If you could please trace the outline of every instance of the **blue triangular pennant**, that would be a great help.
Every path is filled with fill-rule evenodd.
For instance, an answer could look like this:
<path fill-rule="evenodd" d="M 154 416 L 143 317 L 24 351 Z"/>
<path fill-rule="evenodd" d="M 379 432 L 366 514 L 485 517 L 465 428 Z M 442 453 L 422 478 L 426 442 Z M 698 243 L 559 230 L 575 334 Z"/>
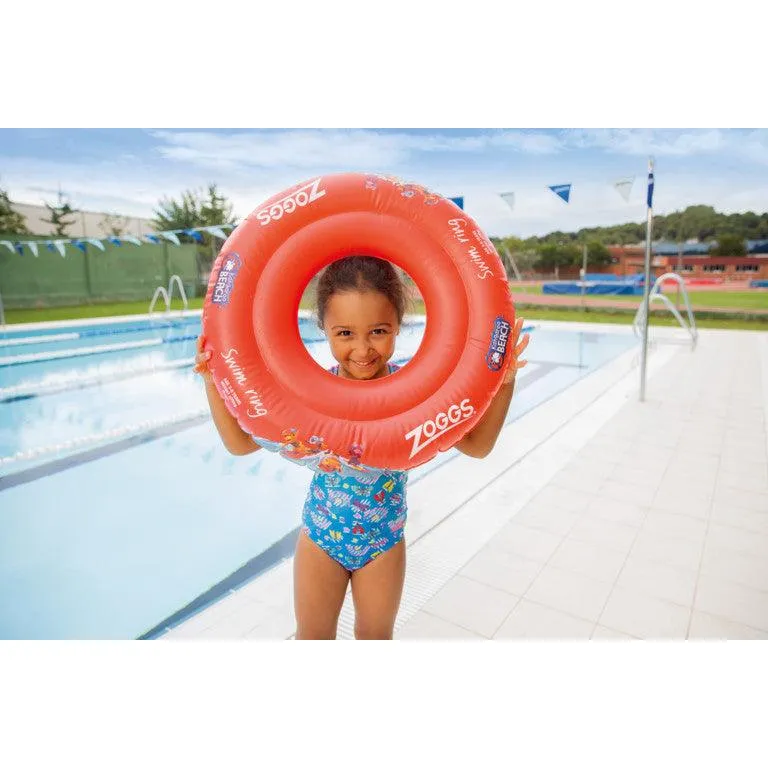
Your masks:
<path fill-rule="evenodd" d="M 561 198 L 564 202 L 568 203 L 572 184 L 562 184 L 560 185 L 549 185 L 549 189 Z"/>
<path fill-rule="evenodd" d="M 118 247 L 122 247 L 122 242 L 119 238 L 115 236 L 110 236 L 112 237 L 107 238 L 110 243 Z"/>
<path fill-rule="evenodd" d="M 85 254 L 87 250 L 87 247 L 85 243 L 78 239 L 71 241 L 72 245 L 80 250 Z"/>
<path fill-rule="evenodd" d="M 458 197 L 454 197 L 448 198 L 450 201 L 454 203 L 458 207 L 463 210 L 464 208 L 464 198 L 465 197 L 462 196 Z"/>
<path fill-rule="evenodd" d="M 199 243 L 203 241 L 203 238 L 199 231 L 188 229 L 183 231 L 183 233 L 188 236 L 195 240 L 195 241 Z"/>
<path fill-rule="evenodd" d="M 144 237 L 149 241 L 157 245 L 160 241 L 159 237 L 150 234 L 146 234 Z"/>

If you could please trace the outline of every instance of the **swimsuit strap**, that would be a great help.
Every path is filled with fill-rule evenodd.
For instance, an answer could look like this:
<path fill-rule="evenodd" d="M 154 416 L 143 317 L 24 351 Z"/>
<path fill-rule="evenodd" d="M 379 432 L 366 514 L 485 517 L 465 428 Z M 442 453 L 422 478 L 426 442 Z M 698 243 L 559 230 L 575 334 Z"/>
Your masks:
<path fill-rule="evenodd" d="M 390 375 L 400 369 L 400 366 L 392 363 L 387 363 L 388 371 Z M 339 365 L 335 365 L 330 368 L 330 372 L 334 375 L 339 376 Z"/>

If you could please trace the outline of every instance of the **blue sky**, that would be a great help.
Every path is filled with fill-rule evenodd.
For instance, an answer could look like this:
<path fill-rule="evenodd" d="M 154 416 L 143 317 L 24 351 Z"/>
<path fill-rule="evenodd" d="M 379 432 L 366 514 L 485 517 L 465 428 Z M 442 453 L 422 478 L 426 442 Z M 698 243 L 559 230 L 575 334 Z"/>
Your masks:
<path fill-rule="evenodd" d="M 383 172 L 423 184 L 447 196 L 465 195 L 465 209 L 490 234 L 527 236 L 551 231 L 643 220 L 648 154 L 656 158 L 656 213 L 668 213 L 692 204 L 709 204 L 725 212 L 768 209 L 768 130 L 708 129 L 469 130 L 453 129 L 299 129 L 283 130 L 155 129 L 0 129 L 0 183 L 17 202 L 39 203 L 53 199 L 60 184 L 78 208 L 150 217 L 158 199 L 215 181 L 234 204 L 237 215 L 246 215 L 268 196 L 296 182 L 325 173 L 350 170 Z M 564 203 L 546 188 L 549 184 L 573 183 L 570 205 Z M 614 181 L 636 177 L 628 203 L 612 187 Z M 515 192 L 516 202 L 514 212 L 499 198 L 498 192 Z"/>

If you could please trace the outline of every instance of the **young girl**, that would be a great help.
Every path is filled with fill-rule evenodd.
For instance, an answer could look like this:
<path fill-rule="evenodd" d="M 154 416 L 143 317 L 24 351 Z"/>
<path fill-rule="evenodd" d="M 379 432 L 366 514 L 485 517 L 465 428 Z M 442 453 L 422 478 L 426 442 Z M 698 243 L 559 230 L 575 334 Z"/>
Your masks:
<path fill-rule="evenodd" d="M 297 543 L 294 562 L 294 590 L 297 639 L 334 639 L 347 587 L 350 582 L 355 611 L 355 635 L 357 639 L 391 639 L 402 592 L 405 572 L 405 543 L 402 535 L 406 517 L 405 490 L 407 475 L 404 471 L 346 472 L 341 479 L 338 473 L 315 472 L 303 510 L 302 530 Z M 405 310 L 405 289 L 391 263 L 374 257 L 352 256 L 333 262 L 321 275 L 317 289 L 318 326 L 324 331 L 337 364 L 330 372 L 347 379 L 366 380 L 384 377 L 398 369 L 390 362 Z M 529 335 L 520 336 L 523 320 L 518 318 L 512 335 L 509 359 L 503 383 L 481 420 L 455 447 L 468 456 L 482 458 L 489 454 L 503 425 L 512 397 L 516 372 L 527 363 L 518 358 L 528 344 Z M 212 380 L 202 335 L 198 340 L 195 371 L 202 374 L 213 419 L 225 447 L 235 455 L 248 454 L 261 448 L 229 413 Z"/>

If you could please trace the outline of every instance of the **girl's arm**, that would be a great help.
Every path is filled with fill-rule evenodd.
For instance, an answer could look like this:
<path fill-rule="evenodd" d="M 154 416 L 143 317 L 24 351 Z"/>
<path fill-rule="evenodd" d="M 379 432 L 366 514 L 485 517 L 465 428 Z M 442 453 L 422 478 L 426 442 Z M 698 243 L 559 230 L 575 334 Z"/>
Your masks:
<path fill-rule="evenodd" d="M 214 423 L 223 443 L 229 452 L 235 455 L 245 455 L 260 449 L 249 434 L 242 429 L 235 418 L 230 414 L 216 388 L 209 369 L 207 363 L 211 353 L 204 350 L 204 339 L 202 335 L 198 338 L 197 347 L 196 362 L 194 371 L 202 376 L 205 383 L 205 390 Z"/>
<path fill-rule="evenodd" d="M 505 372 L 502 385 L 483 416 L 473 429 L 454 446 L 460 451 L 466 455 L 476 458 L 485 458 L 493 448 L 504 423 L 514 392 L 516 371 L 528 364 L 525 360 L 518 359 L 527 346 L 530 338 L 528 334 L 524 334 L 523 339 L 518 342 L 524 320 L 520 318 L 516 321 L 512 342 L 512 353 Z"/>

